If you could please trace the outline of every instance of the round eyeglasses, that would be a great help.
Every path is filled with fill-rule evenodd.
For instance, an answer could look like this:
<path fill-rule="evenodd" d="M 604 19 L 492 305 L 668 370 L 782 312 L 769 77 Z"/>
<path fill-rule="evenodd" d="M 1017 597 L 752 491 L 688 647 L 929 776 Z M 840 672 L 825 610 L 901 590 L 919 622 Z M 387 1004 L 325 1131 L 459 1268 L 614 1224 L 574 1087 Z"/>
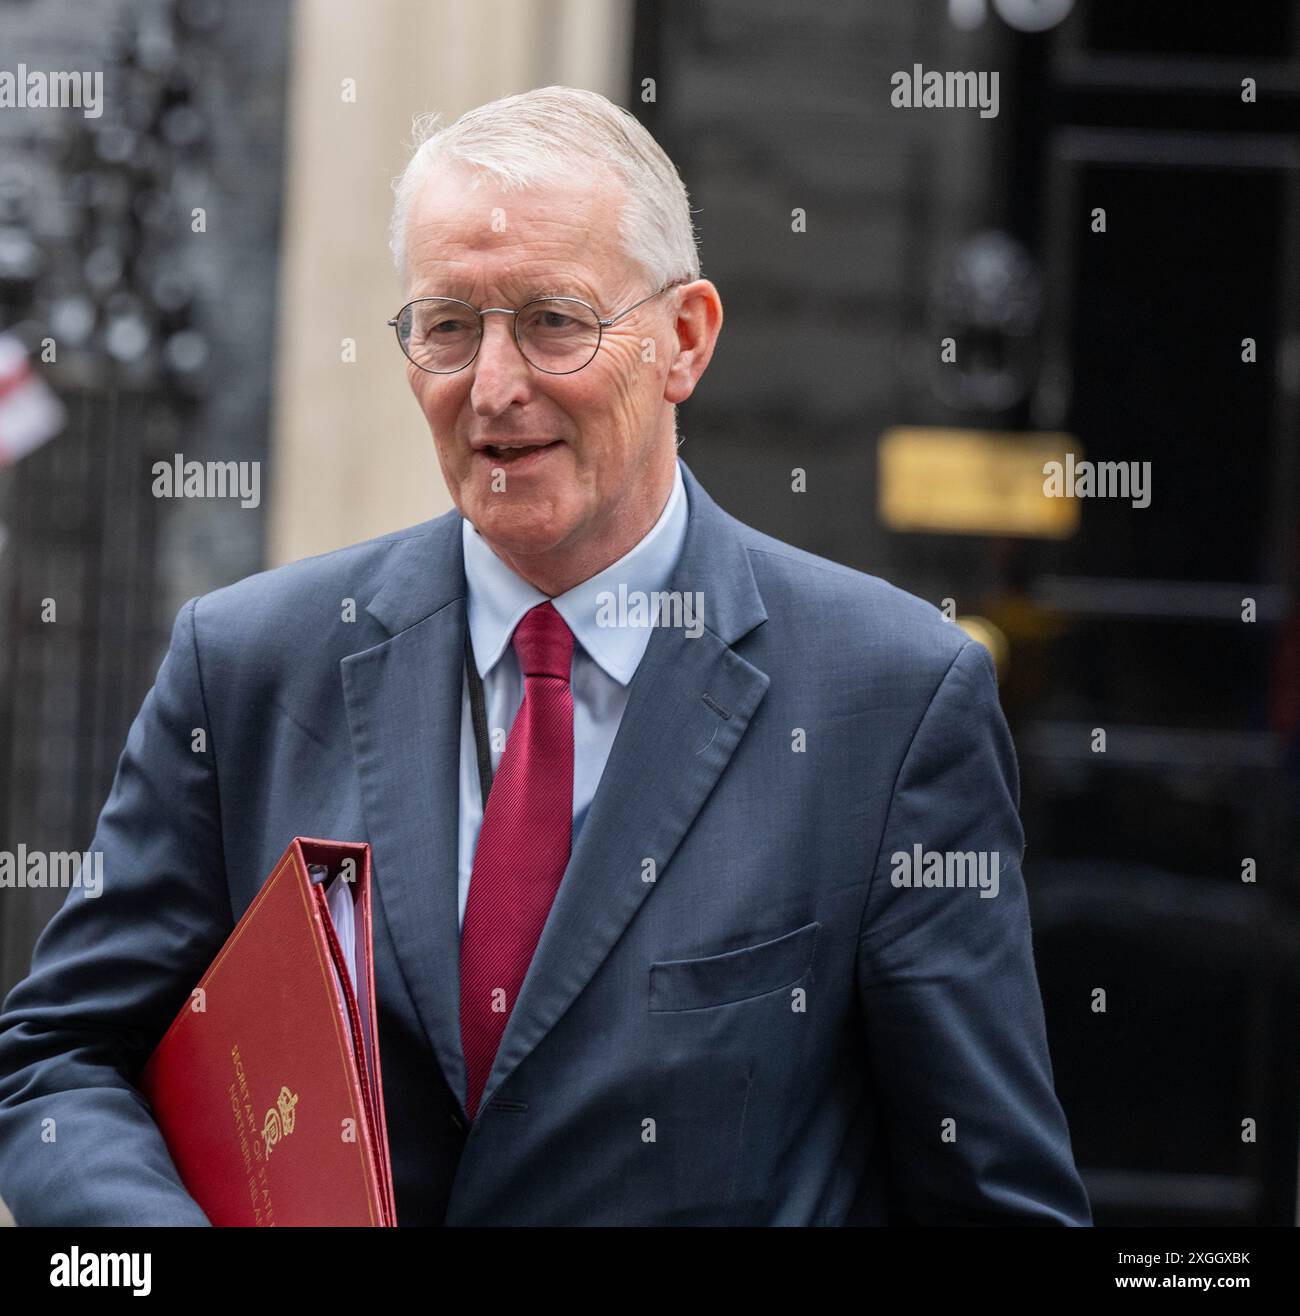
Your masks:
<path fill-rule="evenodd" d="M 517 310 L 501 307 L 476 308 L 462 300 L 443 297 L 422 297 L 409 302 L 387 323 L 394 328 L 402 351 L 415 366 L 430 373 L 449 374 L 464 369 L 476 358 L 483 336 L 483 315 L 495 312 L 514 316 L 514 338 L 525 361 L 546 374 L 571 374 L 585 367 L 597 355 L 604 329 L 615 324 L 642 305 L 685 281 L 678 279 L 611 317 L 602 319 L 590 304 L 573 297 L 549 297 L 533 300 Z"/>

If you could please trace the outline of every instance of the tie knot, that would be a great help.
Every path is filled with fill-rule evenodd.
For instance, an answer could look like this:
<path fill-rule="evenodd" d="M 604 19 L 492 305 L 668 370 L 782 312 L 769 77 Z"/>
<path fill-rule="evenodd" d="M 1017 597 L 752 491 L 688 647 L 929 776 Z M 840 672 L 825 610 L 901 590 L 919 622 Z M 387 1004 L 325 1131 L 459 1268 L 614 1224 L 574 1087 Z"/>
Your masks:
<path fill-rule="evenodd" d="M 574 636 L 563 619 L 549 601 L 531 609 L 519 622 L 514 632 L 513 643 L 524 676 L 550 676 L 569 681 L 574 642 Z"/>

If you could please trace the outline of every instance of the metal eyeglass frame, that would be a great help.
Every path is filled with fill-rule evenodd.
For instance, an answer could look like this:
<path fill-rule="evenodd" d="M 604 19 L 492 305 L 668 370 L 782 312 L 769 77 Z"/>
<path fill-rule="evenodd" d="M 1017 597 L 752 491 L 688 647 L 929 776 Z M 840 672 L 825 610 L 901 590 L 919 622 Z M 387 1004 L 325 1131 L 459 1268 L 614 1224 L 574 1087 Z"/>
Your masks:
<path fill-rule="evenodd" d="M 594 360 L 602 343 L 604 329 L 613 325 L 647 302 L 688 281 L 679 279 L 650 294 L 612 317 L 601 318 L 595 308 L 581 299 L 561 296 L 536 298 L 517 309 L 498 307 L 476 308 L 460 299 L 445 297 L 421 297 L 404 304 L 395 317 L 385 322 L 393 328 L 403 355 L 419 369 L 428 373 L 451 374 L 467 368 L 477 357 L 483 338 L 483 315 L 494 312 L 514 315 L 514 338 L 521 355 L 528 365 L 544 373 L 555 375 L 565 375 L 577 372 Z M 597 340 L 590 357 L 579 366 L 567 371 L 551 371 L 539 366 L 529 358 L 518 338 L 518 318 L 522 311 L 537 303 L 555 301 L 572 302 L 588 310 L 595 319 L 598 330 Z M 451 302 L 465 307 L 479 316 L 479 332 L 474 352 L 463 365 L 448 371 L 436 371 L 422 365 L 412 357 L 401 340 L 399 321 L 408 307 L 427 301 Z"/>

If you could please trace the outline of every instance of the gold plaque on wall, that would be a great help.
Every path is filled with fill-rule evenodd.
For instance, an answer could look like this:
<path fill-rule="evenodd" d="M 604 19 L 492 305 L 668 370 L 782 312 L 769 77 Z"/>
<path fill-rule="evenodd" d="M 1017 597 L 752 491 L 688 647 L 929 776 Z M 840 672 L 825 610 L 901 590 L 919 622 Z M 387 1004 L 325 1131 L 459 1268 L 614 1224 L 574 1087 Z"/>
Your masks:
<path fill-rule="evenodd" d="M 878 449 L 879 514 L 884 525 L 896 531 L 1068 538 L 1078 531 L 1080 507 L 1076 498 L 1049 496 L 1044 490 L 1048 462 L 1064 463 L 1067 451 L 1078 461 L 1082 454 L 1077 440 L 1065 433 L 1021 433 L 916 427 L 893 427 L 882 436 Z"/>

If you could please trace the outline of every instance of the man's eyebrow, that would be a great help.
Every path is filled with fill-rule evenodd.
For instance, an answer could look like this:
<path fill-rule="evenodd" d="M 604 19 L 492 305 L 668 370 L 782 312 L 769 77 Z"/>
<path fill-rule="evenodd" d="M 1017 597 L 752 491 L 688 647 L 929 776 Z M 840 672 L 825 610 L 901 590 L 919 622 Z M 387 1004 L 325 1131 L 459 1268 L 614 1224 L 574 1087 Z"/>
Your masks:
<path fill-rule="evenodd" d="M 571 287 L 563 285 L 553 285 L 533 290 L 520 300 L 520 306 L 528 301 L 556 297 L 577 297 L 578 295 Z M 584 297 L 579 300 L 586 300 Z"/>
<path fill-rule="evenodd" d="M 539 299 L 562 297 L 572 297 L 590 304 L 590 299 L 569 285 L 552 283 L 545 285 L 537 285 L 523 292 L 514 300 L 507 299 L 503 304 L 517 308 Z M 432 297 L 446 297 L 475 304 L 465 291 L 464 279 L 453 279 L 443 283 L 435 279 L 426 281 L 427 291 L 421 295 Z M 497 305 L 496 301 L 488 301 L 483 305 Z"/>

